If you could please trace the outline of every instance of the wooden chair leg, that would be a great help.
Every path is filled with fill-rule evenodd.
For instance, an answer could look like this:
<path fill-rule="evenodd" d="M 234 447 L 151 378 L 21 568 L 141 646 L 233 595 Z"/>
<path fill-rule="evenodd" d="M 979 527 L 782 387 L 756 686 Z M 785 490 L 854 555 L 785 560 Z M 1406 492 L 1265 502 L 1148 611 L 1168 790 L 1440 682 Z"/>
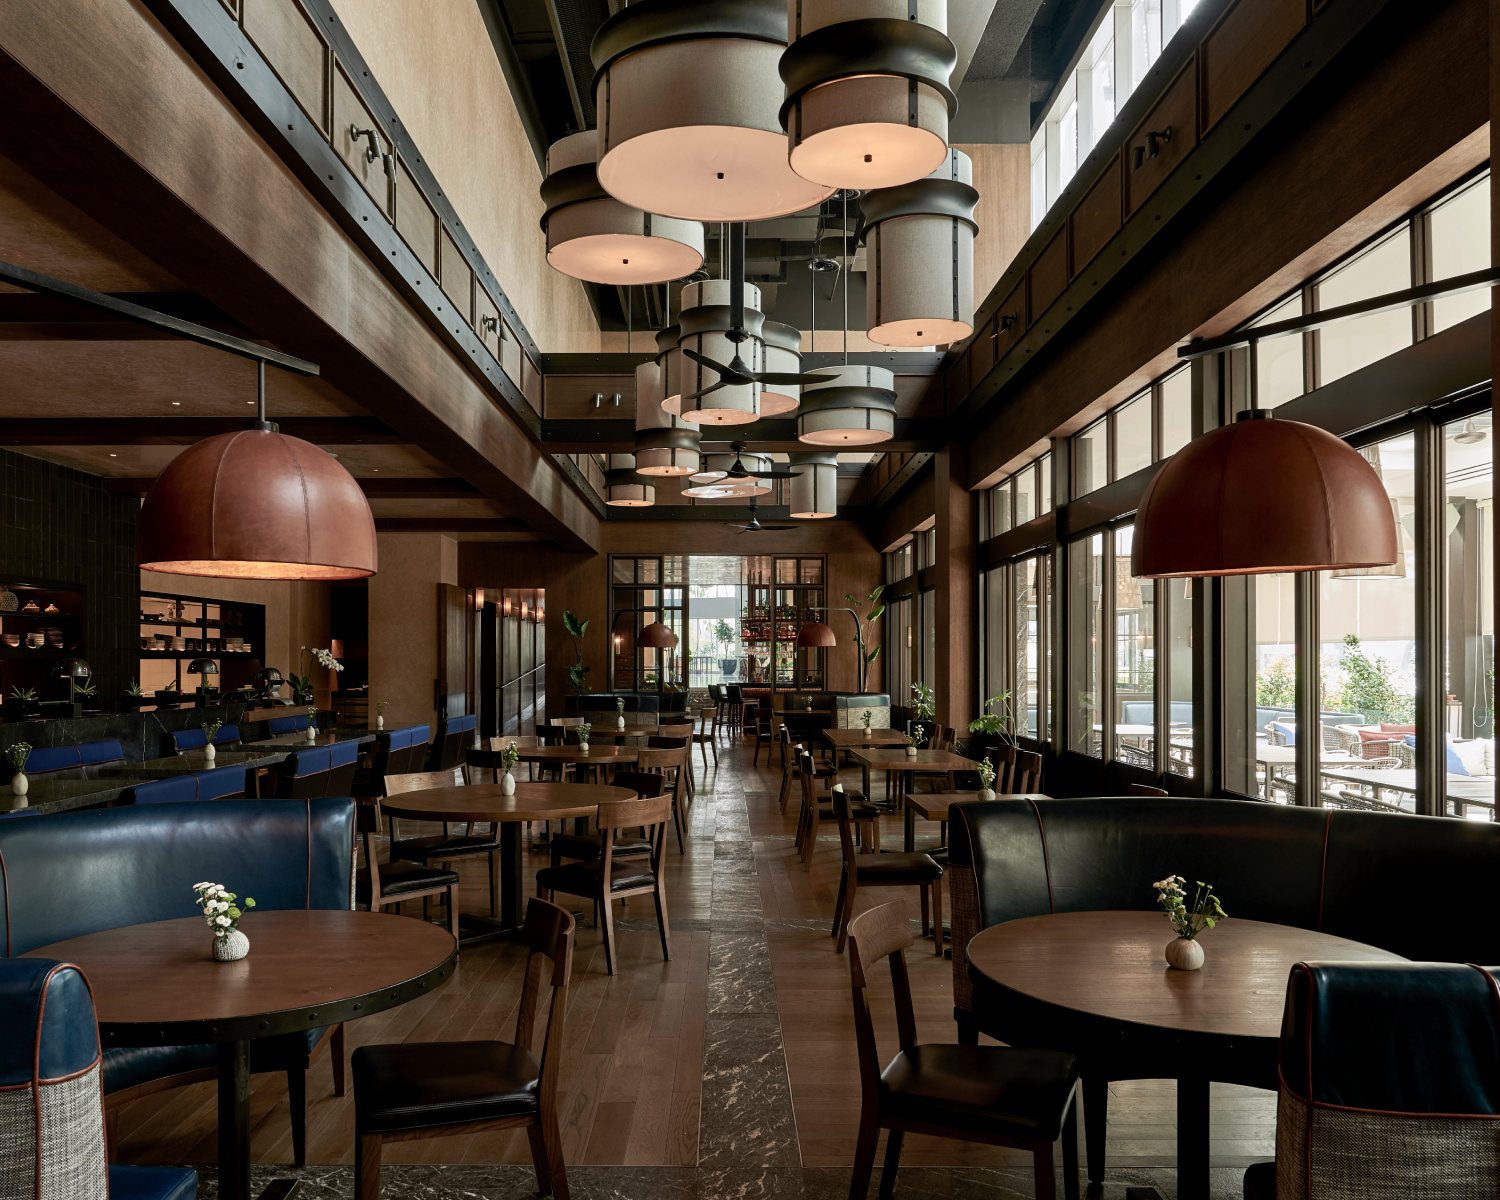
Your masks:
<path fill-rule="evenodd" d="M 921 936 L 925 938 L 930 934 L 930 889 L 928 885 L 923 885 L 919 888 L 920 902 Z"/>
<path fill-rule="evenodd" d="M 118 1161 L 118 1108 L 106 1108 L 105 1113 L 105 1130 L 107 1163 L 114 1163 Z"/>
<path fill-rule="evenodd" d="M 554 1113 L 544 1109 L 541 1115 L 543 1137 L 552 1185 L 552 1194 L 556 1200 L 570 1200 L 560 1134 Z"/>
<path fill-rule="evenodd" d="M 347 1063 L 345 1037 L 345 1026 L 341 1021 L 330 1033 L 330 1055 L 335 1097 L 343 1097 L 346 1093 L 346 1071 Z"/>
<path fill-rule="evenodd" d="M 878 1111 L 870 1111 L 873 1106 L 867 1104 L 862 1112 L 849 1193 L 849 1200 L 867 1200 L 868 1187 L 873 1168 L 878 1143 L 879 1131 Z"/>
<path fill-rule="evenodd" d="M 496 918 L 499 914 L 498 901 L 500 869 L 498 852 L 492 851 L 487 855 L 489 871 L 489 896 L 490 916 Z"/>
<path fill-rule="evenodd" d="M 858 884 L 857 877 L 847 874 L 847 886 L 844 890 L 844 900 L 837 938 L 836 947 L 836 953 L 843 955 L 847 941 L 847 930 L 854 913 Z"/>
<path fill-rule="evenodd" d="M 837 937 L 843 918 L 847 885 L 847 869 L 841 876 L 830 935 L 832 937 Z"/>
<path fill-rule="evenodd" d="M 670 961 L 670 931 L 664 889 L 659 877 L 653 892 L 659 927 L 659 935 L 662 946 L 663 960 Z"/>
<path fill-rule="evenodd" d="M 596 923 L 600 923 L 601 919 L 608 975 L 616 975 L 616 950 L 614 942 L 613 909 L 607 899 L 596 899 Z"/>
<path fill-rule="evenodd" d="M 1080 1195 L 1077 1126 L 1078 1099 L 1076 1093 L 1069 1107 L 1062 1130 L 1062 1145 L 1065 1200 L 1079 1200 Z"/>
<path fill-rule="evenodd" d="M 932 899 L 934 924 L 933 929 L 933 938 L 935 946 L 935 955 L 942 957 L 944 950 L 943 907 L 942 902 L 941 879 L 935 880 L 929 885 Z"/>
<path fill-rule="evenodd" d="M 537 1183 L 537 1192 L 543 1196 L 550 1195 L 552 1191 L 551 1171 L 541 1125 L 537 1124 L 526 1127 Z"/>
<path fill-rule="evenodd" d="M 306 1165 L 307 1071 L 300 1067 L 293 1067 L 286 1071 L 294 1164 L 299 1167 Z"/>
<path fill-rule="evenodd" d="M 456 900 L 457 885 L 449 884 L 446 891 L 446 901 L 448 909 L 450 932 L 457 943 L 459 939 L 459 924 Z"/>
<path fill-rule="evenodd" d="M 880 1200 L 892 1200 L 892 1196 L 901 1153 L 904 1131 L 896 1129 L 887 1129 L 887 1147 L 883 1165 L 882 1176 L 879 1192 Z"/>
<path fill-rule="evenodd" d="M 1082 1079 L 1082 1094 L 1084 1105 L 1086 1162 L 1089 1182 L 1103 1183 L 1106 1161 L 1106 1141 L 1108 1114 L 1108 1080 L 1103 1075 L 1084 1072 Z"/>
<path fill-rule="evenodd" d="M 1034 1170 L 1034 1193 L 1037 1200 L 1055 1200 L 1056 1192 L 1054 1169 L 1053 1147 L 1051 1143 L 1037 1143 L 1032 1147 Z"/>
<path fill-rule="evenodd" d="M 380 1200 L 380 1183 L 382 1148 L 382 1136 L 377 1133 L 360 1133 L 356 1132 L 355 1178 L 355 1200 Z"/>

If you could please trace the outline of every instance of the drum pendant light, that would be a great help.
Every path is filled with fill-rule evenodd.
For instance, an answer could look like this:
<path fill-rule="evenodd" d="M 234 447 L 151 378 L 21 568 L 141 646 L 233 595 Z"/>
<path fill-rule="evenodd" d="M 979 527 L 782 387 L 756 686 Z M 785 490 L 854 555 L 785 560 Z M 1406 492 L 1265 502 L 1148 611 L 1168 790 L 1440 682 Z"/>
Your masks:
<path fill-rule="evenodd" d="M 950 149 L 942 166 L 928 177 L 902 186 L 870 192 L 861 199 L 863 223 L 857 237 L 867 245 L 867 329 L 870 340 L 887 346 L 932 346 L 959 342 L 973 333 L 975 208 L 980 195 L 972 186 L 972 164 L 967 154 Z"/>
<path fill-rule="evenodd" d="M 258 362 L 258 416 L 245 430 L 213 436 L 184 449 L 156 478 L 140 509 L 137 566 L 164 573 L 209 577 L 310 581 L 361 578 L 376 573 L 378 557 L 374 519 L 360 485 L 334 457 L 311 443 L 280 433 L 276 425 L 265 420 L 265 362 Z"/>
<path fill-rule="evenodd" d="M 768 454 L 745 450 L 737 452 L 704 454 L 701 470 L 692 476 L 690 487 L 683 489 L 683 495 L 698 498 L 741 498 L 769 494 L 774 488 L 770 481 L 753 477 L 730 477 L 728 473 L 738 460 L 748 472 L 772 471 L 774 465 Z"/>
<path fill-rule="evenodd" d="M 682 289 L 682 310 L 679 317 L 680 335 L 677 359 L 681 391 L 676 404 L 676 414 L 691 424 L 720 426 L 748 423 L 759 419 L 762 385 L 752 382 L 713 388 L 721 379 L 720 373 L 680 352 L 686 349 L 720 364 L 729 364 L 737 353 L 750 371 L 765 371 L 764 346 L 761 334 L 764 317 L 758 309 L 761 291 L 752 285 L 744 284 L 744 340 L 737 343 L 728 336 L 734 329 L 731 280 L 721 279 L 690 283 Z M 713 391 L 694 397 L 712 387 Z"/>
<path fill-rule="evenodd" d="M 661 404 L 662 369 L 659 360 L 637 366 L 636 372 L 635 469 L 642 476 L 663 477 L 688 475 L 699 469 L 701 461 L 698 429 L 663 411 Z"/>
<path fill-rule="evenodd" d="M 893 373 L 885 368 L 869 366 L 837 366 L 813 370 L 810 374 L 827 377 L 827 383 L 803 384 L 801 405 L 797 417 L 798 441 L 812 445 L 846 447 L 871 445 L 889 440 L 894 436 L 896 394 Z"/>
<path fill-rule="evenodd" d="M 1132 552 L 1132 574 L 1137 577 L 1217 576 L 1390 566 L 1397 561 L 1400 549 L 1389 496 L 1372 466 L 1360 453 L 1330 433 L 1300 422 L 1273 419 L 1269 410 L 1252 410 L 1188 443 L 1163 465 L 1148 487 L 1138 509 Z"/>
<path fill-rule="evenodd" d="M 791 465 L 802 471 L 790 480 L 790 518 L 831 518 L 837 514 L 837 455 L 832 451 L 792 452 L 788 456 Z"/>
<path fill-rule="evenodd" d="M 603 188 L 622 203 L 642 210 L 698 221 L 747 221 L 786 215 L 813 206 L 831 194 L 832 188 L 803 179 L 788 165 L 785 132 L 778 115 L 784 92 L 777 68 L 787 40 L 787 13 L 780 0 L 738 0 L 728 5 L 695 0 L 642 0 L 618 11 L 600 27 L 591 46 L 598 125 L 598 179 Z"/>
<path fill-rule="evenodd" d="M 540 188 L 546 209 L 540 223 L 547 238 L 548 264 L 565 275 L 592 282 L 625 286 L 674 280 L 699 269 L 704 258 L 704 229 L 699 222 L 659 216 L 620 203 L 600 186 L 596 169 L 597 135 L 593 130 L 568 136 L 553 144 L 547 154 L 547 175 Z"/>
<path fill-rule="evenodd" d="M 801 333 L 789 325 L 767 320 L 762 325 L 766 371 L 793 374 L 801 372 Z M 761 417 L 783 416 L 796 410 L 799 404 L 800 385 L 780 383 L 763 385 L 760 400 Z"/>
<path fill-rule="evenodd" d="M 655 504 L 655 486 L 651 479 L 638 473 L 634 455 L 628 454 L 612 454 L 608 456 L 609 468 L 605 473 L 605 503 L 610 506 L 627 507 L 647 507 Z"/>
<path fill-rule="evenodd" d="M 792 42 L 778 64 L 788 95 L 778 115 L 788 134 L 790 167 L 803 177 L 833 187 L 861 189 L 891 187 L 917 180 L 939 167 L 947 150 L 948 125 L 958 106 L 949 81 L 957 61 L 956 49 L 946 34 L 947 0 L 863 0 L 857 7 L 860 19 L 848 20 L 852 7 L 842 0 L 797 0 L 787 6 Z"/>

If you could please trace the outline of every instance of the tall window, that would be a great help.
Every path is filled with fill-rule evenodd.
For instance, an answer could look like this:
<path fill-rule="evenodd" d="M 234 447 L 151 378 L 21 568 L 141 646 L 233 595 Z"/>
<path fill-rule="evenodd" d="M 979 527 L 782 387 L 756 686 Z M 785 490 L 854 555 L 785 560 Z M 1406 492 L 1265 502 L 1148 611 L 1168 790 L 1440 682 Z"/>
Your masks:
<path fill-rule="evenodd" d="M 1013 666 L 1010 704 L 1016 733 L 1020 736 L 1034 738 L 1041 737 L 1039 704 L 1042 663 L 1041 622 L 1044 600 L 1042 558 L 1033 557 L 1014 564 L 1011 568 L 1013 583 Z"/>
<path fill-rule="evenodd" d="M 1247 790 L 1254 786 L 1264 798 L 1287 802 L 1292 798 L 1294 774 L 1292 764 L 1295 742 L 1295 692 L 1297 673 L 1295 576 L 1291 574 L 1253 575 L 1247 582 L 1249 605 L 1247 628 L 1254 640 L 1250 650 L 1253 722 L 1248 730 L 1249 745 L 1230 748 L 1231 754 L 1244 755 L 1240 762 Z"/>
<path fill-rule="evenodd" d="M 1102 533 L 1074 540 L 1068 547 L 1071 624 L 1069 654 L 1070 750 L 1094 757 L 1102 756 L 1101 692 L 1104 559 L 1104 538 Z"/>
<path fill-rule="evenodd" d="M 1413 341 L 1412 310 L 1403 308 L 1337 322 L 1315 332 L 1314 336 L 1318 343 L 1319 387 L 1389 355 Z M 1317 311 L 1323 311 L 1368 298 L 1406 289 L 1411 286 L 1411 241 L 1408 227 L 1403 225 L 1318 282 L 1315 291 Z"/>
<path fill-rule="evenodd" d="M 1490 179 L 1487 174 L 1445 200 L 1427 215 L 1427 227 L 1431 280 L 1441 280 L 1485 269 L 1490 265 Z M 1467 294 L 1435 302 L 1433 306 L 1432 332 L 1438 332 L 1489 308 L 1490 290 L 1482 289 Z"/>
<path fill-rule="evenodd" d="M 1108 421 L 1105 417 L 1073 437 L 1074 459 L 1074 497 L 1082 496 L 1106 485 L 1109 481 L 1108 464 Z"/>
<path fill-rule="evenodd" d="M 1152 447 L 1152 397 L 1149 391 L 1122 405 L 1115 413 L 1115 478 L 1120 479 L 1150 465 L 1153 460 Z"/>
<path fill-rule="evenodd" d="M 1113 709 L 1115 722 L 1114 757 L 1120 761 L 1154 770 L 1156 668 L 1155 629 L 1155 581 L 1132 576 L 1133 524 L 1114 530 L 1115 581 L 1113 623 L 1115 632 Z"/>
<path fill-rule="evenodd" d="M 1164 460 L 1174 454 L 1191 440 L 1192 432 L 1191 406 L 1192 386 L 1190 370 L 1182 368 L 1163 378 L 1160 384 L 1161 398 L 1161 456 Z"/>
<path fill-rule="evenodd" d="M 1254 349 L 1258 403 L 1262 407 L 1271 408 L 1302 395 L 1305 390 L 1304 341 L 1298 334 L 1257 342 Z M 1271 325 L 1304 315 L 1302 295 L 1300 291 L 1265 313 L 1252 324 L 1258 326 Z"/>

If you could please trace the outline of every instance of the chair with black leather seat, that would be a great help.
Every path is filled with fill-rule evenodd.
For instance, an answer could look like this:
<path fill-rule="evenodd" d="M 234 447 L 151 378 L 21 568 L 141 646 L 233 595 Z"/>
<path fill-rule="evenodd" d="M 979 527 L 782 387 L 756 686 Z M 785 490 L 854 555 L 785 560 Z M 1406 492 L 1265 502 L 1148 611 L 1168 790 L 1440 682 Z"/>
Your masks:
<path fill-rule="evenodd" d="M 539 1193 L 570 1200 L 557 1113 L 557 1085 L 562 1055 L 575 930 L 572 914 L 544 900 L 531 898 L 518 939 L 528 948 L 514 1041 L 417 1042 L 359 1047 L 352 1056 L 355 1098 L 355 1200 L 378 1200 L 383 1143 L 393 1141 L 464 1135 L 514 1128 L 527 1129 Z M 540 1063 L 532 1056 L 541 982 L 549 962 L 552 991 Z"/>
<path fill-rule="evenodd" d="M 602 927 L 608 974 L 617 973 L 612 901 L 651 893 L 655 904 L 664 961 L 670 961 L 670 934 L 662 874 L 662 860 L 666 844 L 665 825 L 670 816 L 670 798 L 659 796 L 599 804 L 597 826 L 601 837 L 600 856 L 592 861 L 566 863 L 541 869 L 536 874 L 537 893 L 550 900 L 557 891 L 594 900 L 596 925 Z M 612 848 L 623 839 L 620 831 L 646 827 L 652 848 L 649 857 L 616 858 Z"/>
<path fill-rule="evenodd" d="M 451 870 L 395 860 L 381 865 L 375 837 L 381 830 L 382 814 L 379 799 L 371 797 L 356 804 L 356 829 L 363 843 L 365 866 L 357 870 L 355 876 L 355 899 L 374 912 L 394 905 L 400 914 L 405 900 L 422 899 L 425 917 L 426 900 L 435 895 L 444 895 L 448 911 L 450 933 L 458 940 L 458 920 L 456 898 L 459 876 Z"/>
<path fill-rule="evenodd" d="M 853 803 L 842 790 L 834 792 L 831 806 L 838 829 L 843 865 L 831 934 L 837 939 L 836 952 L 843 953 L 859 886 L 917 886 L 920 892 L 922 933 L 925 938 L 929 929 L 929 902 L 931 907 L 931 924 L 936 956 L 943 956 L 942 865 L 926 852 L 887 853 L 880 850 L 877 841 L 874 853 L 858 854 L 855 845 Z"/>
<path fill-rule="evenodd" d="M 692 742 L 699 746 L 706 770 L 708 763 L 708 752 L 712 750 L 715 766 L 718 762 L 717 753 L 716 732 L 719 726 L 718 714 L 720 710 L 716 707 L 706 706 L 701 709 L 699 715 L 699 727 L 692 735 Z"/>
<path fill-rule="evenodd" d="M 604 835 L 600 832 L 591 834 L 563 835 L 550 839 L 549 846 L 552 867 L 558 866 L 563 859 L 594 861 L 599 857 Z M 612 780 L 612 785 L 634 790 L 640 798 L 662 797 L 666 790 L 666 778 L 660 774 L 636 771 L 617 771 Z M 617 836 L 613 846 L 615 858 L 650 856 L 652 843 L 646 839 Z"/>
<path fill-rule="evenodd" d="M 792 780 L 800 778 L 806 749 L 802 743 L 793 741 L 791 730 L 785 724 L 777 731 L 782 742 L 783 776 L 779 797 L 779 809 L 784 813 L 790 792 Z M 822 785 L 825 791 L 829 790 L 839 777 L 837 765 L 818 761 L 807 754 L 807 760 L 811 762 L 811 777 Z"/>
<path fill-rule="evenodd" d="M 907 905 L 899 899 L 861 914 L 849 924 L 849 955 L 861 1088 L 861 1119 L 849 1194 L 850 1200 L 866 1200 L 881 1128 L 889 1131 L 880 1188 L 880 1200 L 891 1200 L 905 1132 L 1018 1148 L 1032 1153 L 1035 1196 L 1040 1200 L 1055 1198 L 1053 1145 L 1061 1137 L 1065 1200 L 1077 1200 L 1079 1194 L 1076 1104 L 1077 1062 L 1070 1054 L 1045 1049 L 917 1043 L 916 1021 L 904 951 L 913 944 Z M 882 1070 L 867 992 L 870 971 L 881 957 L 888 959 L 892 976 L 900 1050 Z"/>
<path fill-rule="evenodd" d="M 852 819 L 859 827 L 862 842 L 868 851 L 878 851 L 880 846 L 879 822 L 882 811 L 859 793 L 844 793 L 841 784 L 830 795 L 830 799 L 819 801 L 813 791 L 811 771 L 805 769 L 800 774 L 802 802 L 794 848 L 800 850 L 804 867 L 809 868 L 816 851 L 816 844 L 822 822 L 837 819 L 832 800 L 836 796 L 844 796 L 849 802 Z M 804 751 L 801 756 L 804 764 L 810 764 L 811 756 Z"/>
<path fill-rule="evenodd" d="M 443 822 L 443 832 L 438 835 L 398 838 L 394 822 L 391 830 L 390 857 L 393 862 L 412 862 L 429 866 L 439 862 L 445 869 L 451 862 L 468 858 L 487 857 L 491 916 L 498 916 L 498 830 L 493 825 L 484 833 L 477 832 L 477 824 L 462 824 L 461 832 L 453 833 L 451 822 Z M 441 770 L 386 777 L 386 797 L 435 788 L 458 786 L 464 781 L 460 767 Z"/>
<path fill-rule="evenodd" d="M 1319 1197 L 1357 1197 L 1361 1200 L 1404 1200 L 1408 1197 L 1475 1197 L 1500 1195 L 1500 1156 L 1495 1139 L 1500 1112 L 1500 1016 L 1495 969 L 1455 963 L 1373 962 L 1340 964 L 1297 964 L 1289 975 L 1279 1051 L 1276 1159 L 1250 1167 L 1242 1182 L 1245 1200 L 1308 1200 Z"/>
<path fill-rule="evenodd" d="M 742 684 L 732 683 L 724 686 L 725 697 L 728 707 L 728 719 L 732 737 L 738 737 L 742 735 L 744 730 L 745 702 Z"/>
<path fill-rule="evenodd" d="M 8 1135 L 0 1138 L 0 1196 L 41 1200 L 193 1200 L 197 1193 L 197 1173 L 192 1169 L 160 1166 L 119 1166 L 108 1163 L 105 1110 L 101 1099 L 103 1062 L 93 1001 L 87 981 L 78 967 L 48 958 L 0 958 L 0 1024 L 7 1032 L 0 1044 L 0 1127 Z"/>

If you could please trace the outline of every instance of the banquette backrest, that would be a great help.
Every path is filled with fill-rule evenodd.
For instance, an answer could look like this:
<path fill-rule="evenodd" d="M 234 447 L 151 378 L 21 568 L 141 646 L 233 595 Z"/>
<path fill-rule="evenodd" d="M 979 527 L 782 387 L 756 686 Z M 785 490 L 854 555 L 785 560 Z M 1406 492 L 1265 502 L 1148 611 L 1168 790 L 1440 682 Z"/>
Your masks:
<path fill-rule="evenodd" d="M 277 767 L 277 795 L 282 798 L 297 798 L 350 795 L 360 753 L 358 743 L 350 741 L 306 749 L 287 755 Z"/>
<path fill-rule="evenodd" d="M 428 771 L 445 770 L 458 766 L 463 760 L 463 748 L 473 743 L 478 718 L 473 713 L 459 716 L 441 718 L 425 769 L 413 765 L 413 770 L 423 769 Z"/>
<path fill-rule="evenodd" d="M 0 823 L 0 932 L 7 957 L 94 931 L 197 915 L 192 888 L 198 881 L 220 882 L 239 895 L 255 897 L 258 909 L 351 908 L 355 805 L 347 798 L 302 800 L 224 800 L 130 806 L 68 812 Z"/>
<path fill-rule="evenodd" d="M 116 799 L 115 805 L 179 803 L 201 800 L 215 800 L 244 797 L 250 788 L 247 770 L 243 768 L 226 767 L 166 777 L 134 785 L 123 790 Z"/>
<path fill-rule="evenodd" d="M 1500 933 L 1487 924 L 1432 919 L 1433 887 L 1445 912 L 1478 911 L 1500 866 L 1500 823 L 1307 808 L 1248 801 L 1149 797 L 1053 798 L 1018 797 L 956 805 L 950 811 L 950 884 L 953 907 L 955 1008 L 970 1011 L 972 994 L 964 948 L 977 932 L 1004 921 L 1053 912 L 1156 909 L 1155 881 L 1174 874 L 1211 883 L 1230 916 L 1329 932 L 1423 961 L 1500 962 Z"/>

